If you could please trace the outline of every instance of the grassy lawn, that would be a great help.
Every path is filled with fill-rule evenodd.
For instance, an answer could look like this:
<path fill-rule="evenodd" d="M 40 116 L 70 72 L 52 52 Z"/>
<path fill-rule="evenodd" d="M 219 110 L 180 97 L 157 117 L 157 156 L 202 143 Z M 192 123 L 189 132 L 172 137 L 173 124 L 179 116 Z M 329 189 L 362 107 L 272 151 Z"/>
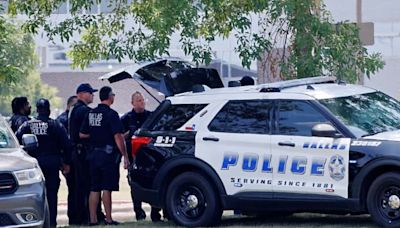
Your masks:
<path fill-rule="evenodd" d="M 220 225 L 222 227 L 291 227 L 295 228 L 300 227 L 311 227 L 342 228 L 353 227 L 368 228 L 377 227 L 370 218 L 368 215 L 353 216 L 331 215 L 326 215 L 307 213 L 301 213 L 286 217 L 261 218 L 242 216 L 234 216 L 232 215 L 224 216 Z M 171 221 L 159 223 L 153 223 L 149 221 L 139 222 L 127 222 L 119 225 L 120 228 L 137 227 L 178 227 Z M 105 226 L 97 226 L 100 227 L 107 227 Z M 70 227 L 74 228 L 74 226 Z"/>
<path fill-rule="evenodd" d="M 222 221 L 220 226 L 225 227 L 290 227 L 294 228 L 301 227 L 317 227 L 319 228 L 324 227 L 328 228 L 364 227 L 366 228 L 377 227 L 368 215 L 353 216 L 341 215 L 330 215 L 307 213 L 300 213 L 285 217 L 281 216 L 273 216 L 261 218 L 242 216 L 234 216 L 232 211 L 226 211 L 223 216 Z M 178 227 L 171 221 L 156 223 L 152 223 L 148 217 L 146 221 L 138 222 L 134 221 L 133 211 L 126 220 L 121 220 L 115 219 L 118 221 L 126 221 L 117 226 L 121 228 L 136 227 Z M 128 205 L 131 201 L 130 196 L 130 189 L 126 177 L 127 171 L 121 168 L 120 175 L 121 173 L 120 184 L 120 191 L 113 193 L 113 201 L 125 201 Z M 67 190 L 64 177 L 60 177 L 62 181 L 59 193 L 59 202 L 65 202 L 67 198 Z M 67 227 L 69 226 L 62 225 L 58 227 Z M 75 228 L 77 226 L 71 226 L 71 228 Z M 59 224 L 67 224 L 65 222 Z M 105 226 L 97 226 L 100 227 L 107 227 Z"/>

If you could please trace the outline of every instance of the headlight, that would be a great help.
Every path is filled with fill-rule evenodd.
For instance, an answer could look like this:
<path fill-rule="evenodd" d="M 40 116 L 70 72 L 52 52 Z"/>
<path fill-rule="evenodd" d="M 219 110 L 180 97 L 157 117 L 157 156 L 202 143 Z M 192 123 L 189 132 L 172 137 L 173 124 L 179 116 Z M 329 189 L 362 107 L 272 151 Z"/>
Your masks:
<path fill-rule="evenodd" d="M 26 185 L 30 184 L 37 183 L 41 182 L 44 178 L 41 169 L 38 167 L 34 167 L 36 168 L 22 170 L 16 171 L 14 173 L 18 181 L 19 185 Z"/>

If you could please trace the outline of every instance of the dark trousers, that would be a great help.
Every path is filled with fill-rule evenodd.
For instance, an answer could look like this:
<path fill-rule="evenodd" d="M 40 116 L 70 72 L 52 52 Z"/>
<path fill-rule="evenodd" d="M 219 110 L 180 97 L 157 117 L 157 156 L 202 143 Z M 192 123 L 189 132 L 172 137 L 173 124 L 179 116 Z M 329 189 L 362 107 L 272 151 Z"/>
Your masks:
<path fill-rule="evenodd" d="M 75 178 L 75 172 L 74 165 L 70 165 L 70 171 L 68 174 L 64 175 L 66 180 L 66 182 L 68 189 L 68 196 L 67 201 L 68 199 L 67 213 L 69 220 L 69 225 L 79 225 L 78 219 L 77 218 L 77 214 L 75 202 L 76 195 Z"/>
<path fill-rule="evenodd" d="M 75 183 L 74 203 L 75 208 L 76 220 L 77 224 L 85 225 L 89 223 L 89 205 L 90 183 L 91 183 L 90 178 L 89 172 L 90 170 L 89 163 L 86 151 L 82 149 L 79 153 L 75 149 L 75 155 L 73 159 L 74 173 Z M 104 215 L 101 210 L 101 203 L 99 203 L 97 210 L 98 220 L 100 221 L 104 219 Z"/>
<path fill-rule="evenodd" d="M 56 219 L 57 217 L 58 192 L 60 184 L 59 172 L 59 168 L 53 168 L 41 167 L 43 173 L 45 178 L 46 186 L 46 192 L 50 215 L 50 226 L 52 227 L 56 227 L 57 223 Z"/>
<path fill-rule="evenodd" d="M 142 208 L 142 202 L 138 200 L 135 199 L 134 194 L 132 187 L 131 188 L 131 197 L 135 214 L 137 220 L 141 220 L 146 218 L 146 216 L 145 212 Z M 150 216 L 152 221 L 156 222 L 161 220 L 161 215 L 160 213 L 161 209 L 153 207 L 151 207 L 151 212 Z"/>

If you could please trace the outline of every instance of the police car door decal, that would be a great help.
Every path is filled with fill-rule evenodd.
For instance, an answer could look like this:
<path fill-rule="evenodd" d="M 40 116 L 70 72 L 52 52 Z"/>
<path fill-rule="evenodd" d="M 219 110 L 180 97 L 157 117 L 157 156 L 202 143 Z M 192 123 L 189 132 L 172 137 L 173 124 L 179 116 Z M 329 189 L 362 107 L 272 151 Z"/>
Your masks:
<path fill-rule="evenodd" d="M 273 175 L 273 192 L 297 193 L 339 196 L 348 199 L 349 156 L 350 138 L 340 138 L 336 139 L 321 137 L 311 137 L 295 136 L 273 135 L 271 138 L 271 158 L 270 162 Z M 292 142 L 290 146 L 278 142 Z"/>
<path fill-rule="evenodd" d="M 196 157 L 205 161 L 216 171 L 224 186 L 228 195 L 232 195 L 241 192 L 251 191 L 268 192 L 272 193 L 272 173 L 268 170 L 264 170 L 265 165 L 265 157 L 268 153 L 268 143 L 270 136 L 268 135 L 220 133 L 214 132 L 198 132 L 196 135 Z M 204 137 L 209 137 L 218 138 L 218 141 L 203 141 Z"/>

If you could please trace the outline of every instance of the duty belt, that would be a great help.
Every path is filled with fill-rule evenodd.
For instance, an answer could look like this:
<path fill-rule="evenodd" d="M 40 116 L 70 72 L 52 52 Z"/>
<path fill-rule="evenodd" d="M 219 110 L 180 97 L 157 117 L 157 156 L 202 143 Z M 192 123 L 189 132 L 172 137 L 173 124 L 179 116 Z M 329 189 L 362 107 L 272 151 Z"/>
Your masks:
<path fill-rule="evenodd" d="M 106 146 L 98 147 L 94 147 L 95 152 L 96 150 L 99 151 L 103 151 L 107 153 L 108 154 L 109 154 L 113 153 L 114 149 L 114 146 L 110 145 L 104 145 Z"/>

